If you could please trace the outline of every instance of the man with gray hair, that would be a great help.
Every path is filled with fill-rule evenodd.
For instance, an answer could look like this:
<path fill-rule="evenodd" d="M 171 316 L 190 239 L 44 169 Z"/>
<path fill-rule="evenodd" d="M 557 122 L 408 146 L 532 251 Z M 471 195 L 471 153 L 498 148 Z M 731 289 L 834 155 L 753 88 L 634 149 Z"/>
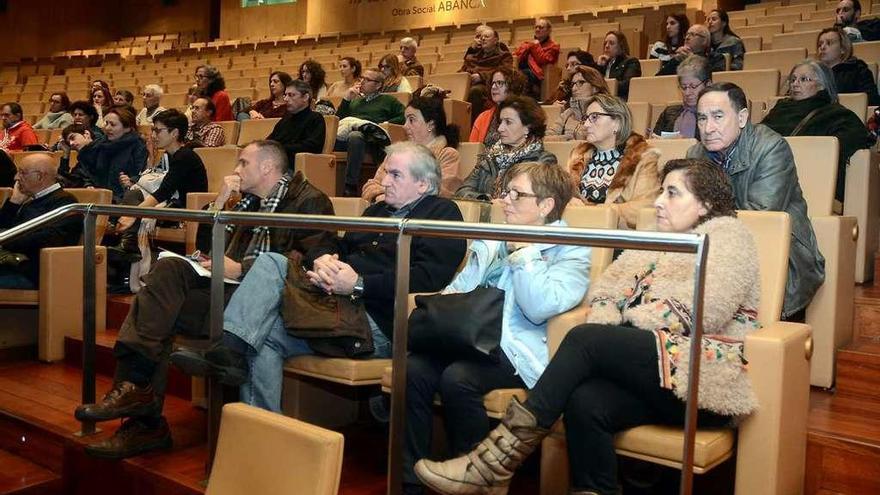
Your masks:
<path fill-rule="evenodd" d="M 322 153 L 326 134 L 325 120 L 322 115 L 312 110 L 311 106 L 312 96 L 312 90 L 309 84 L 301 80 L 293 80 L 285 89 L 284 96 L 287 112 L 275 126 L 267 139 L 276 141 L 284 147 L 292 166 L 295 162 L 296 153 Z"/>
<path fill-rule="evenodd" d="M 151 125 L 153 122 L 153 117 L 166 109 L 159 104 L 163 95 L 163 91 L 162 87 L 156 84 L 148 84 L 143 89 L 142 98 L 144 106 L 136 117 L 137 125 Z"/>
<path fill-rule="evenodd" d="M 172 362 L 191 375 L 215 375 L 226 385 L 241 385 L 241 400 L 277 412 L 281 412 L 282 368 L 285 360 L 294 356 L 319 353 L 335 356 L 377 358 L 390 356 L 393 325 L 397 236 L 371 232 L 347 231 L 334 248 L 319 246 L 295 264 L 285 256 L 270 254 L 259 257 L 224 311 L 224 339 L 203 354 L 191 351 L 182 351 L 172 354 Z M 388 146 L 384 177 L 385 199 L 367 208 L 362 216 L 366 218 L 397 218 L 462 221 L 461 213 L 454 202 L 437 196 L 440 184 L 440 168 L 428 148 L 408 141 Z M 410 292 L 435 292 L 446 286 L 452 279 L 465 253 L 465 240 L 415 237 L 410 250 Z M 333 297 L 343 314 L 350 316 L 358 335 L 328 329 L 320 338 L 305 338 L 294 330 L 301 322 L 294 300 L 306 290 L 291 291 L 290 279 L 300 279 L 317 291 Z M 351 308 L 352 315 L 342 310 L 343 306 Z"/>
<path fill-rule="evenodd" d="M 690 26 L 685 35 L 684 42 L 672 55 L 670 59 L 662 63 L 662 64 L 656 75 L 675 75 L 678 67 L 685 59 L 691 55 L 697 55 L 708 58 L 712 71 L 725 71 L 726 61 L 722 54 L 711 54 L 711 36 L 707 27 L 701 24 L 695 24 Z"/>
<path fill-rule="evenodd" d="M 400 40 L 400 51 L 397 57 L 402 67 L 402 76 L 417 76 L 424 77 L 424 67 L 416 58 L 416 53 L 418 45 L 415 39 L 410 37 L 406 37 Z"/>

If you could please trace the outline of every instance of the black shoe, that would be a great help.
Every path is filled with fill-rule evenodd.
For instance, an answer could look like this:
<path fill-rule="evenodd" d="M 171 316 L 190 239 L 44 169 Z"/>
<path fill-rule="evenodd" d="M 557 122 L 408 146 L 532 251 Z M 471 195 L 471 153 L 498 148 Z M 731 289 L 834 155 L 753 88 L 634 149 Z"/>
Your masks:
<path fill-rule="evenodd" d="M 211 348 L 204 352 L 186 349 L 182 349 L 171 354 L 170 361 L 188 375 L 206 377 L 210 376 L 218 378 L 221 384 L 232 386 L 239 386 L 247 382 L 249 378 L 246 359 L 244 355 L 216 342 Z"/>
<path fill-rule="evenodd" d="M 122 381 L 116 383 L 110 391 L 103 397 L 101 402 L 93 404 L 85 404 L 78 407 L 75 411 L 75 418 L 80 421 L 104 421 L 133 416 L 148 416 L 157 415 L 161 410 L 161 403 L 155 395 L 152 386 L 139 387 L 130 382 Z"/>
<path fill-rule="evenodd" d="M 373 123 L 365 123 L 360 126 L 359 130 L 364 136 L 366 142 L 377 146 L 382 149 L 391 144 L 391 137 L 383 128 Z"/>
<path fill-rule="evenodd" d="M 142 257 L 138 243 L 137 229 L 136 226 L 132 226 L 123 233 L 119 235 L 119 244 L 107 247 L 108 254 L 116 259 L 132 263 L 140 261 Z"/>
<path fill-rule="evenodd" d="M 158 427 L 152 428 L 136 417 L 127 419 L 111 437 L 105 440 L 85 447 L 85 452 L 94 457 L 110 459 L 122 459 L 159 449 L 170 449 L 173 443 L 169 428 L 165 418 L 161 417 Z"/>
<path fill-rule="evenodd" d="M 359 197 L 357 185 L 345 184 L 343 191 L 343 197 Z"/>

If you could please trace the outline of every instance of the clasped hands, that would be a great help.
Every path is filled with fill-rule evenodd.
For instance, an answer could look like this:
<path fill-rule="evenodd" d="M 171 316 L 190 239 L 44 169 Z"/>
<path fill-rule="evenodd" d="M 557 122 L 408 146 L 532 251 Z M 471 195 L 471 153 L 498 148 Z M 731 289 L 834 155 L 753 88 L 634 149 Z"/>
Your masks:
<path fill-rule="evenodd" d="M 347 295 L 351 294 L 358 278 L 357 272 L 348 264 L 339 260 L 338 254 L 325 254 L 314 261 L 312 270 L 305 272 L 308 278 L 312 284 L 320 288 L 329 294 Z"/>

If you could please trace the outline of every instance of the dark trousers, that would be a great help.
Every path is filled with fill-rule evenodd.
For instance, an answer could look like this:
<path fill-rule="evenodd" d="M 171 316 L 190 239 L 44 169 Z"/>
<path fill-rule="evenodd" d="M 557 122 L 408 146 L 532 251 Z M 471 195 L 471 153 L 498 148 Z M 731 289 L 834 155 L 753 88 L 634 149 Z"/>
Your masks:
<path fill-rule="evenodd" d="M 337 140 L 334 147 L 335 151 L 347 151 L 345 182 L 346 186 L 357 188 L 360 183 L 362 166 L 367 152 L 373 157 L 374 163 L 378 166 L 384 159 L 384 150 L 378 146 L 367 142 L 362 132 L 358 131 L 352 131 L 349 136 L 347 141 L 341 141 Z"/>
<path fill-rule="evenodd" d="M 115 381 L 131 381 L 139 385 L 152 384 L 157 395 L 163 397 L 166 385 L 168 360 L 174 336 L 180 334 L 197 338 L 209 336 L 210 278 L 202 277 L 185 261 L 173 258 L 160 260 L 145 278 L 146 284 L 133 300 L 130 310 L 120 330 L 114 352 L 117 361 Z M 226 302 L 237 286 L 228 284 L 224 287 Z"/>
<path fill-rule="evenodd" d="M 574 328 L 568 334 L 526 401 L 525 406 L 535 414 L 540 426 L 550 428 L 563 413 L 573 488 L 577 490 L 592 490 L 604 494 L 617 494 L 617 463 L 613 440 L 614 434 L 622 430 L 645 424 L 684 424 L 685 403 L 677 398 L 671 390 L 661 388 L 658 373 L 656 341 L 653 333 L 632 327 L 586 324 Z M 731 418 L 700 410 L 697 423 L 702 426 L 721 426 L 729 422 Z"/>
<path fill-rule="evenodd" d="M 439 393 L 442 403 L 450 453 L 455 456 L 468 452 L 489 433 L 489 420 L 483 402 L 483 396 L 492 390 L 502 388 L 525 388 L 524 384 L 507 358 L 502 352 L 501 362 L 495 363 L 439 359 L 421 354 L 409 354 L 407 364 L 406 419 L 406 443 L 404 453 L 404 483 L 420 484 L 414 473 L 414 465 L 419 459 L 430 457 L 433 420 L 433 403 L 435 394 Z"/>

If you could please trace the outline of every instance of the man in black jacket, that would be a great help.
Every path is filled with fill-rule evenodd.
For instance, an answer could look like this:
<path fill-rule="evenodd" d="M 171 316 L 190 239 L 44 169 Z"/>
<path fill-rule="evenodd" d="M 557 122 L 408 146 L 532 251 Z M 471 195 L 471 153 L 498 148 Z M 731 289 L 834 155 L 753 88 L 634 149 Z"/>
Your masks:
<path fill-rule="evenodd" d="M 28 156 L 22 160 L 15 176 L 15 182 L 11 196 L 7 199 L 0 210 L 0 229 L 8 229 L 68 204 L 76 203 L 75 197 L 63 189 L 56 181 L 57 168 L 48 153 Z M 33 289 L 37 287 L 39 279 L 39 252 L 41 248 L 74 245 L 78 243 L 82 229 L 82 220 L 77 215 L 68 217 L 44 226 L 6 242 L 0 249 L 0 288 Z"/>
<path fill-rule="evenodd" d="M 167 423 L 161 415 L 169 355 L 174 335 L 179 334 L 202 337 L 208 334 L 208 313 L 210 305 L 210 277 L 199 273 L 194 265 L 211 270 L 211 260 L 189 261 L 180 257 L 161 258 L 145 280 L 145 287 L 138 293 L 122 326 L 114 350 L 117 364 L 113 387 L 99 403 L 80 406 L 74 414 L 80 420 L 105 421 L 124 417 L 128 418 L 111 438 L 87 447 L 86 451 L 95 456 L 110 458 L 124 458 L 151 450 L 171 447 L 171 437 Z M 243 148 L 233 175 L 227 176 L 211 208 L 221 210 L 234 193 L 241 193 L 243 198 L 230 209 L 234 211 L 257 211 L 265 213 L 318 214 L 333 215 L 333 209 L 329 198 L 309 183 L 301 173 L 291 173 L 285 151 L 278 143 L 271 141 L 256 141 Z M 305 252 L 332 241 L 333 235 L 324 231 L 231 225 L 226 227 L 227 245 L 222 271 L 226 279 L 238 280 L 245 276 L 259 258 L 275 253 Z M 228 282 L 224 288 L 227 301 L 238 285 Z"/>
<path fill-rule="evenodd" d="M 295 356 L 315 353 L 307 341 L 287 334 L 281 312 L 291 313 L 284 291 L 288 270 L 303 270 L 310 267 L 306 275 L 313 285 L 328 293 L 363 301 L 366 316 L 364 334 L 371 334 L 375 350 L 369 357 L 390 357 L 395 286 L 396 235 L 368 232 L 347 232 L 335 247 L 320 246 L 307 252 L 305 267 L 289 265 L 287 258 L 271 254 L 258 260 L 225 310 L 223 341 L 204 354 L 187 351 L 175 352 L 171 361 L 191 375 L 213 374 L 226 384 L 242 386 L 241 397 L 244 402 L 275 411 L 281 411 L 282 368 L 284 360 Z M 381 182 L 385 188 L 385 200 L 370 206 L 362 216 L 366 218 L 402 218 L 461 221 L 463 217 L 455 203 L 439 196 L 440 171 L 435 158 L 427 148 L 408 142 L 387 146 L 386 175 Z M 440 290 L 450 282 L 465 253 L 465 240 L 416 237 L 412 240 L 410 259 L 410 292 L 432 292 Z"/>
<path fill-rule="evenodd" d="M 309 153 L 321 153 L 324 146 L 326 132 L 324 119 L 322 115 L 315 112 L 311 109 L 312 90 L 308 83 L 298 80 L 294 80 L 286 87 L 284 98 L 287 105 L 287 113 L 276 125 L 267 139 L 279 142 L 288 152 L 291 168 L 295 162 L 295 155 L 302 152 Z"/>

